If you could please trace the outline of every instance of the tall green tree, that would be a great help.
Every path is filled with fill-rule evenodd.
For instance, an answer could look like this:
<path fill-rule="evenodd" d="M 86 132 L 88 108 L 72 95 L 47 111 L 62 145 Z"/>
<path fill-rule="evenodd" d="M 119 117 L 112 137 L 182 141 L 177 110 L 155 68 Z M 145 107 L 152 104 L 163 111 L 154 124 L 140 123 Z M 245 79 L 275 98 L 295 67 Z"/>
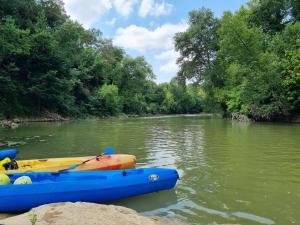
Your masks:
<path fill-rule="evenodd" d="M 296 48 L 292 50 L 288 51 L 287 51 L 285 59 L 282 61 L 283 71 L 283 83 L 285 90 L 286 94 L 285 92 L 286 100 L 288 101 L 291 112 L 296 114 L 300 114 L 300 38 L 298 38 Z"/>
<path fill-rule="evenodd" d="M 23 109 L 20 105 L 20 101 L 22 97 L 23 86 L 21 82 L 22 78 L 20 74 L 22 59 L 30 54 L 31 46 L 29 35 L 29 30 L 25 30 L 19 29 L 15 23 L 14 19 L 10 17 L 6 17 L 0 21 L 0 85 L 0 113 L 7 117 L 11 117 L 15 112 L 22 113 Z"/>
<path fill-rule="evenodd" d="M 122 104 L 121 99 L 118 92 L 118 87 L 115 85 L 103 85 L 100 89 L 98 93 L 98 97 L 100 101 L 100 106 L 101 106 L 100 110 L 102 110 L 101 114 L 104 115 L 116 115 L 121 112 L 122 108 Z"/>
<path fill-rule="evenodd" d="M 182 56 L 177 60 L 181 69 L 178 78 L 182 77 L 183 71 L 190 76 L 183 76 L 193 80 L 205 91 L 203 104 L 206 110 L 222 109 L 225 115 L 236 113 L 244 114 L 255 120 L 271 120 L 299 113 L 298 99 L 300 91 L 298 81 L 298 41 L 300 34 L 299 22 L 297 22 L 298 3 L 292 0 L 277 1 L 265 0 L 250 0 L 247 8 L 242 7 L 235 13 L 227 12 L 212 26 L 211 19 L 207 20 L 202 18 L 215 18 L 210 12 L 208 17 L 203 11 L 198 12 L 200 21 L 190 15 L 190 28 L 185 32 L 178 34 L 175 39 L 177 48 Z M 204 63 L 203 57 L 208 56 L 203 49 L 210 49 L 213 54 L 210 64 Z M 212 34 L 212 38 L 205 38 L 207 33 Z M 195 42 L 200 47 L 194 46 Z M 167 99 L 172 99 L 172 94 Z M 217 46 L 215 49 L 210 46 Z M 196 12 L 192 11 L 191 15 Z"/>
<path fill-rule="evenodd" d="M 218 48 L 217 41 L 217 36 L 216 32 L 218 27 L 218 20 L 214 16 L 211 10 L 204 8 L 200 8 L 202 9 L 191 11 L 189 14 L 189 27 L 187 31 L 176 34 L 175 39 L 175 44 L 176 50 L 180 53 L 180 57 L 178 59 L 178 63 L 180 66 L 180 71 L 177 76 L 184 80 L 189 79 L 193 79 L 197 82 L 203 81 L 204 75 L 208 69 L 210 69 L 213 64 L 215 57 L 216 52 Z"/>
<path fill-rule="evenodd" d="M 256 26 L 260 26 L 263 30 L 264 32 L 271 33 L 279 32 L 283 30 L 285 25 L 285 19 L 287 18 L 288 14 L 288 0 L 253 0 L 248 3 L 250 5 L 251 11 L 251 15 L 249 19 L 250 23 L 254 23 Z"/>

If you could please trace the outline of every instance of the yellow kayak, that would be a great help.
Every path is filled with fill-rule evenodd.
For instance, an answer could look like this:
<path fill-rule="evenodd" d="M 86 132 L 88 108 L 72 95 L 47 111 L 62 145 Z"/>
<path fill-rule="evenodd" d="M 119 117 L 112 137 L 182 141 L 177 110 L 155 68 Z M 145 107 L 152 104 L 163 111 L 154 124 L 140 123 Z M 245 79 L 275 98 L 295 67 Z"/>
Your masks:
<path fill-rule="evenodd" d="M 10 173 L 29 172 L 31 171 L 36 172 L 56 172 L 60 170 L 68 169 L 70 167 L 74 165 L 83 163 L 84 161 L 89 160 L 89 161 L 79 166 L 71 171 L 80 171 L 103 170 L 114 170 L 130 168 L 134 168 L 136 163 L 136 157 L 132 155 L 122 154 L 115 154 L 111 155 L 102 155 L 97 157 L 95 156 L 80 157 L 60 158 L 39 159 L 27 160 L 20 160 L 16 161 L 19 169 L 7 170 L 0 170 L 0 172 Z"/>

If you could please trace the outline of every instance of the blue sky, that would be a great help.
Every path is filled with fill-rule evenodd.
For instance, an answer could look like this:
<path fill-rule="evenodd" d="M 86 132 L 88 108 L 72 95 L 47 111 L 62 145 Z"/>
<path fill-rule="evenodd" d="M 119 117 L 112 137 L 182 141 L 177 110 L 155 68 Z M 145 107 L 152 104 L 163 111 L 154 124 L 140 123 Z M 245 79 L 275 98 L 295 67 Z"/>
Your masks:
<path fill-rule="evenodd" d="M 173 38 L 175 33 L 185 31 L 188 27 L 188 12 L 194 9 L 198 9 L 202 7 L 210 8 L 218 18 L 222 15 L 224 11 L 235 11 L 242 5 L 246 4 L 246 0 L 156 0 L 64 0 L 66 10 L 72 19 L 76 20 L 86 28 L 93 28 L 100 29 L 105 37 L 112 39 L 115 45 L 122 47 L 129 55 L 134 56 L 144 55 L 147 61 L 152 65 L 156 78 L 156 83 L 167 82 L 176 75 L 178 68 L 176 64 L 176 60 L 178 56 L 174 49 Z"/>

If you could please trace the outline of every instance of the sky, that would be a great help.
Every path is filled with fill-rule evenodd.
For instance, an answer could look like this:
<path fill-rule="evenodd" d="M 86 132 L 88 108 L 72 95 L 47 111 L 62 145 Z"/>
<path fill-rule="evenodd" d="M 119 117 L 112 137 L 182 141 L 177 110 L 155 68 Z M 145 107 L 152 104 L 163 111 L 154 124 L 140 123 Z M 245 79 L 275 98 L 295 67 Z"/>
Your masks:
<path fill-rule="evenodd" d="M 104 37 L 112 39 L 115 45 L 124 49 L 131 57 L 144 56 L 151 65 L 156 76 L 156 83 L 169 82 L 175 76 L 179 69 L 175 62 L 179 55 L 174 48 L 174 35 L 179 32 L 184 32 L 188 27 L 188 12 L 203 7 L 211 9 L 217 17 L 221 17 L 224 11 L 236 11 L 241 6 L 246 4 L 247 0 L 64 0 L 66 12 L 69 16 L 83 25 L 87 29 L 91 28 L 100 29 Z"/>

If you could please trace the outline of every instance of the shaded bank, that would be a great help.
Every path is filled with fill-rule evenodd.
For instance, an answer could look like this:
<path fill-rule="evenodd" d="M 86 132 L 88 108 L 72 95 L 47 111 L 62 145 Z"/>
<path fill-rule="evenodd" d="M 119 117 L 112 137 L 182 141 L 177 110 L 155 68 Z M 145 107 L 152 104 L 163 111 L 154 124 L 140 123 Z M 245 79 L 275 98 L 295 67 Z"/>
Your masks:
<path fill-rule="evenodd" d="M 271 120 L 261 120 L 257 121 L 243 114 L 237 113 L 232 113 L 230 117 L 229 118 L 236 121 L 249 123 L 250 122 L 277 122 L 294 123 L 300 123 L 300 115 L 296 115 L 284 116 L 276 117 Z"/>
<path fill-rule="evenodd" d="M 56 113 L 53 113 L 47 112 L 42 116 L 38 117 L 26 118 L 16 118 L 8 120 L 4 120 L 0 121 L 0 125 L 5 128 L 16 128 L 20 125 L 19 124 L 25 123 L 40 122 L 59 122 L 68 121 L 71 119 L 62 116 Z"/>
<path fill-rule="evenodd" d="M 71 118 L 65 117 L 55 113 L 49 113 L 43 117 L 27 118 L 16 118 L 9 120 L 0 120 L 0 126 L 4 127 L 5 128 L 16 128 L 21 124 L 29 123 L 46 122 L 63 122 L 73 120 L 78 120 L 82 118 Z M 158 114 L 152 115 L 154 114 L 140 115 L 128 115 L 124 114 L 117 116 L 94 117 L 83 118 L 82 119 L 90 119 L 92 118 L 101 119 L 118 118 L 116 119 L 127 118 L 157 118 L 184 117 L 221 117 L 221 115 L 219 114 L 205 113 L 200 113 L 198 114 Z"/>

